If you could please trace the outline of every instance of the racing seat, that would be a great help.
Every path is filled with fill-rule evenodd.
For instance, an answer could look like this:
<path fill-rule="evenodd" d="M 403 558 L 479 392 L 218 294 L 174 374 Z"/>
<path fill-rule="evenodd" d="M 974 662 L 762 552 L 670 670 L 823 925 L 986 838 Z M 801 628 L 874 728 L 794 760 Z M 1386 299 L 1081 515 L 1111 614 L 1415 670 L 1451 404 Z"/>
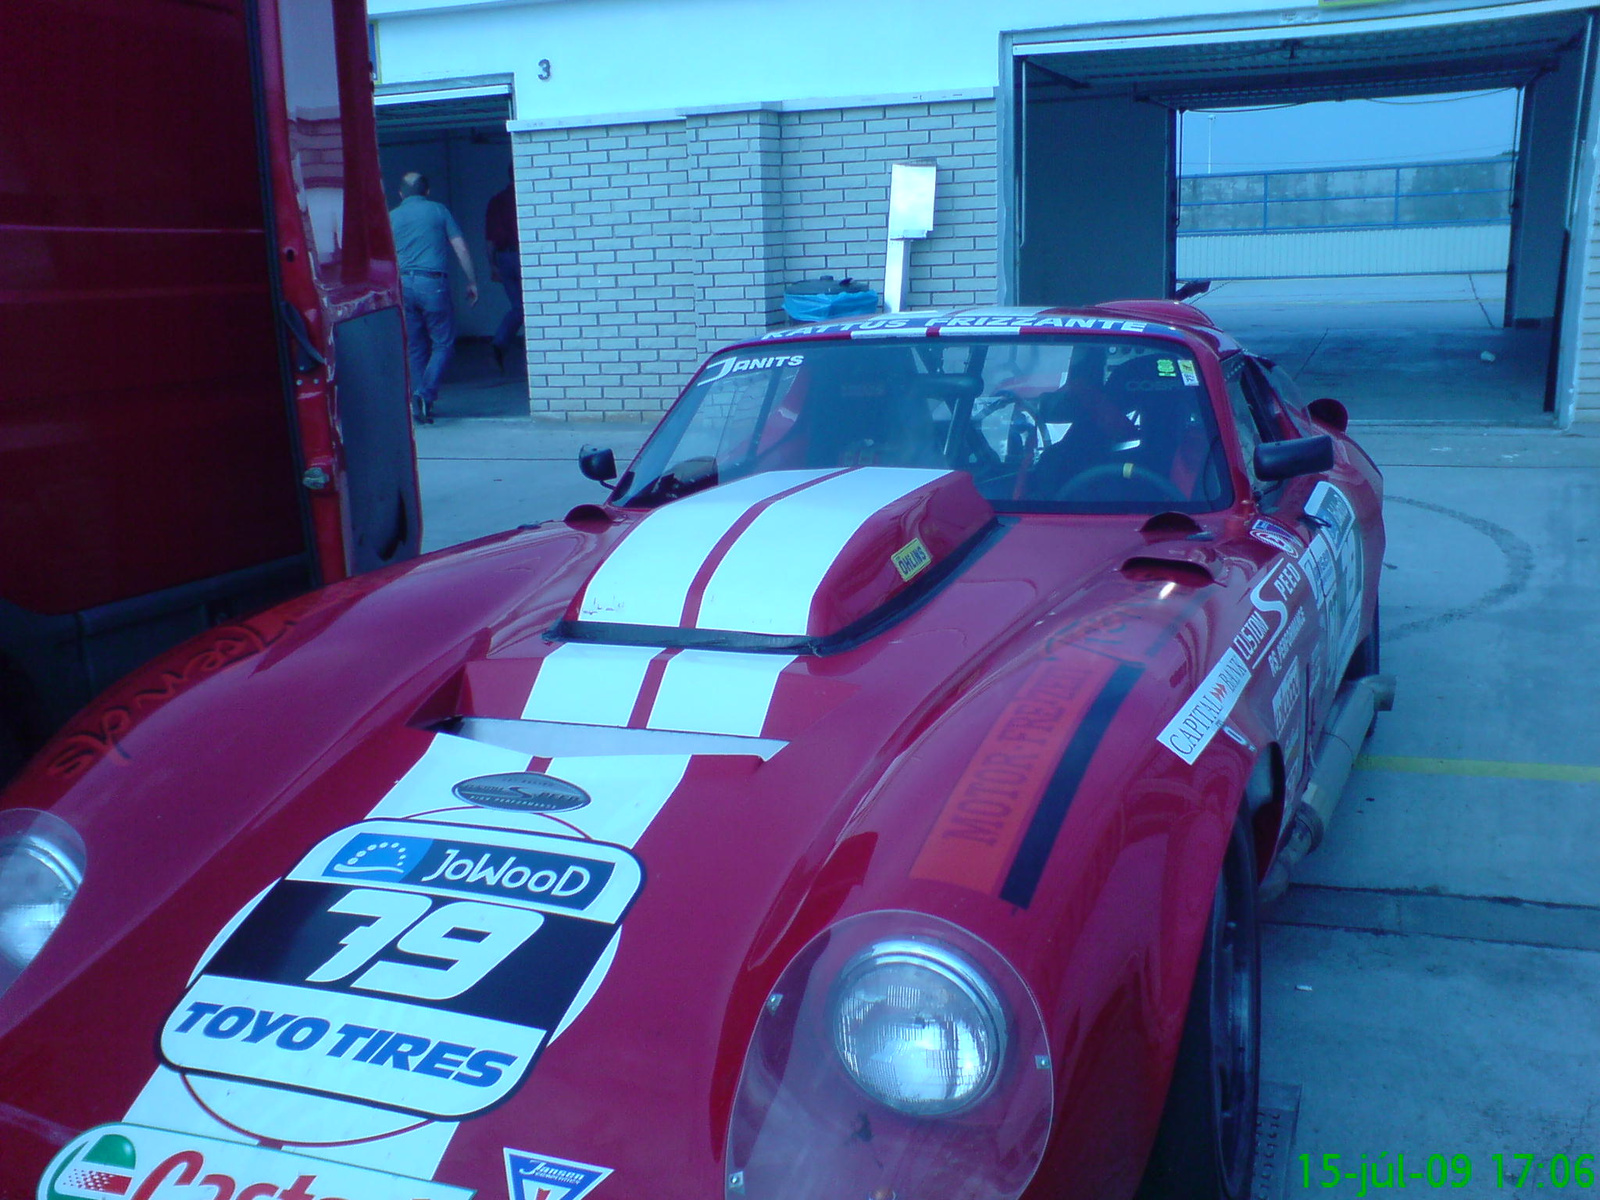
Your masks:
<path fill-rule="evenodd" d="M 1112 369 L 1101 389 L 1086 381 L 1071 384 L 1060 404 L 1070 409 L 1072 426 L 1062 440 L 1040 455 L 1038 497 L 1044 499 L 1156 504 L 1191 500 L 1210 449 L 1197 415 L 1205 394 L 1198 383 L 1186 383 L 1171 354 L 1145 353 Z"/>

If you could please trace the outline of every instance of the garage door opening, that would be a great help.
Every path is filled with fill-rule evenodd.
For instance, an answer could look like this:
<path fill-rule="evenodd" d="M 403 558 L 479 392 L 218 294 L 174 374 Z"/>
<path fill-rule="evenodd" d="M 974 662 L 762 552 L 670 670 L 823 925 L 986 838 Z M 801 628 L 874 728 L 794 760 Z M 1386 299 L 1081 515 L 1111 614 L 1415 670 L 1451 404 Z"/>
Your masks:
<path fill-rule="evenodd" d="M 390 208 L 398 203 L 397 192 L 403 174 L 416 170 L 429 178 L 430 197 L 449 208 L 461 229 L 474 262 L 480 297 L 477 305 L 469 305 L 458 268 L 451 264 L 456 330 L 456 354 L 441 387 L 435 413 L 437 418 L 527 416 L 529 408 L 525 358 L 521 338 L 512 340 L 508 352 L 495 356 L 491 342 L 511 306 L 505 287 L 493 278 L 494 266 L 485 235 L 486 215 L 490 200 L 509 184 L 512 143 L 505 124 L 513 116 L 510 78 L 381 85 L 376 96 L 380 161 Z"/>
<path fill-rule="evenodd" d="M 1563 345 L 1574 344 L 1578 304 L 1565 303 L 1579 183 L 1580 138 L 1585 129 L 1592 53 L 1589 15 L 1563 12 L 1511 19 L 1463 21 L 1460 14 L 1350 21 L 1287 38 L 1281 29 L 1051 40 L 1046 34 L 1010 38 L 1015 72 L 1008 110 L 1013 187 L 1001 223 L 1015 254 L 1002 268 L 1004 293 L 1017 303 L 1086 303 L 1126 296 L 1172 295 L 1181 281 L 1210 278 L 1213 290 L 1197 303 L 1254 349 L 1280 359 L 1311 393 L 1344 399 L 1357 420 L 1550 423 L 1559 406 Z M 1462 154 L 1420 153 L 1394 134 L 1405 118 L 1458 104 L 1482 124 L 1487 96 L 1499 96 L 1500 112 L 1478 139 L 1456 137 Z M 1252 169 L 1218 171 L 1217 146 L 1270 111 L 1301 122 L 1275 163 L 1258 127 Z M 1319 161 L 1311 147 L 1380 102 L 1394 119 L 1377 155 L 1331 152 Z M 1210 173 L 1198 149 L 1210 138 Z"/>
<path fill-rule="evenodd" d="M 1177 277 L 1211 283 L 1198 305 L 1251 348 L 1279 362 L 1309 396 L 1338 394 L 1358 419 L 1544 424 L 1551 369 L 1552 321 L 1515 315 L 1534 299 L 1525 279 L 1521 298 L 1507 289 L 1522 91 L 1507 88 L 1469 93 L 1185 111 L 1179 121 Z"/>

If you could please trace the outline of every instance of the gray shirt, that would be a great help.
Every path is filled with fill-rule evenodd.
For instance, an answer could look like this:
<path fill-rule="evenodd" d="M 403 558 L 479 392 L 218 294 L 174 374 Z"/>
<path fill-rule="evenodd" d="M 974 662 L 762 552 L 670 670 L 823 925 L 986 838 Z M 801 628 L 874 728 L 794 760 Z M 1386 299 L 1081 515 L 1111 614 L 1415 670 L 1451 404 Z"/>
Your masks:
<path fill-rule="evenodd" d="M 390 214 L 400 271 L 426 271 L 447 273 L 451 254 L 450 239 L 463 237 L 458 224 L 445 206 L 423 196 L 408 196 Z"/>

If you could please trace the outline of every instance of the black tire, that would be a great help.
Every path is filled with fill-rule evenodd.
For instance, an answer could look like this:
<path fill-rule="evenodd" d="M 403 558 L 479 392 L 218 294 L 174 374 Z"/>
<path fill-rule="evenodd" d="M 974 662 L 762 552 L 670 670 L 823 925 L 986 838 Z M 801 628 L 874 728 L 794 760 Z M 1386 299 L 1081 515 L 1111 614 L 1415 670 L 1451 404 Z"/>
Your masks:
<path fill-rule="evenodd" d="M 1372 627 L 1368 635 L 1353 651 L 1344 676 L 1344 683 L 1381 673 L 1381 601 L 1375 608 Z M 1372 736 L 1376 729 L 1377 715 L 1375 711 L 1364 736 L 1363 743 Z"/>
<path fill-rule="evenodd" d="M 1235 827 L 1215 892 L 1174 1071 L 1155 1144 L 1138 1193 L 1140 1200 L 1242 1200 L 1249 1195 L 1254 1157 L 1259 1086 L 1260 964 L 1253 837 L 1243 817 Z"/>

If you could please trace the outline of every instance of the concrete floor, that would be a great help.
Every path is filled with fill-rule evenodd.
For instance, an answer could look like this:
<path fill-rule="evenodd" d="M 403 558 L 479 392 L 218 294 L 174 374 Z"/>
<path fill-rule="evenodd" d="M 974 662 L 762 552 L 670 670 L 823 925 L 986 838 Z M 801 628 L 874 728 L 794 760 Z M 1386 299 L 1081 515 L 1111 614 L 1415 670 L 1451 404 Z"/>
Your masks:
<path fill-rule="evenodd" d="M 1504 273 L 1473 275 L 1223 281 L 1194 303 L 1251 350 L 1276 360 L 1294 377 L 1308 399 L 1328 395 L 1344 401 L 1355 419 L 1412 423 L 1440 421 L 1549 426 L 1544 400 L 1551 342 L 1549 329 L 1503 329 Z"/>
<path fill-rule="evenodd" d="M 1383 574 L 1384 668 L 1400 680 L 1396 711 L 1384 715 L 1336 815 L 1327 842 L 1302 865 L 1288 894 L 1266 915 L 1264 1075 L 1300 1091 L 1299 1121 L 1289 1156 L 1288 1193 L 1303 1192 L 1299 1155 L 1340 1154 L 1343 1169 L 1403 1153 L 1407 1173 L 1423 1170 L 1428 1154 L 1470 1155 L 1475 1173 L 1466 1197 L 1509 1194 L 1494 1185 L 1491 1155 L 1600 1153 L 1600 671 L 1600 437 L 1564 436 L 1550 429 L 1362 426 L 1354 430 L 1387 473 L 1389 545 Z M 644 436 L 641 426 L 445 420 L 417 431 L 429 548 L 547 517 L 604 493 L 575 470 L 580 443 L 611 444 L 623 461 Z"/>

